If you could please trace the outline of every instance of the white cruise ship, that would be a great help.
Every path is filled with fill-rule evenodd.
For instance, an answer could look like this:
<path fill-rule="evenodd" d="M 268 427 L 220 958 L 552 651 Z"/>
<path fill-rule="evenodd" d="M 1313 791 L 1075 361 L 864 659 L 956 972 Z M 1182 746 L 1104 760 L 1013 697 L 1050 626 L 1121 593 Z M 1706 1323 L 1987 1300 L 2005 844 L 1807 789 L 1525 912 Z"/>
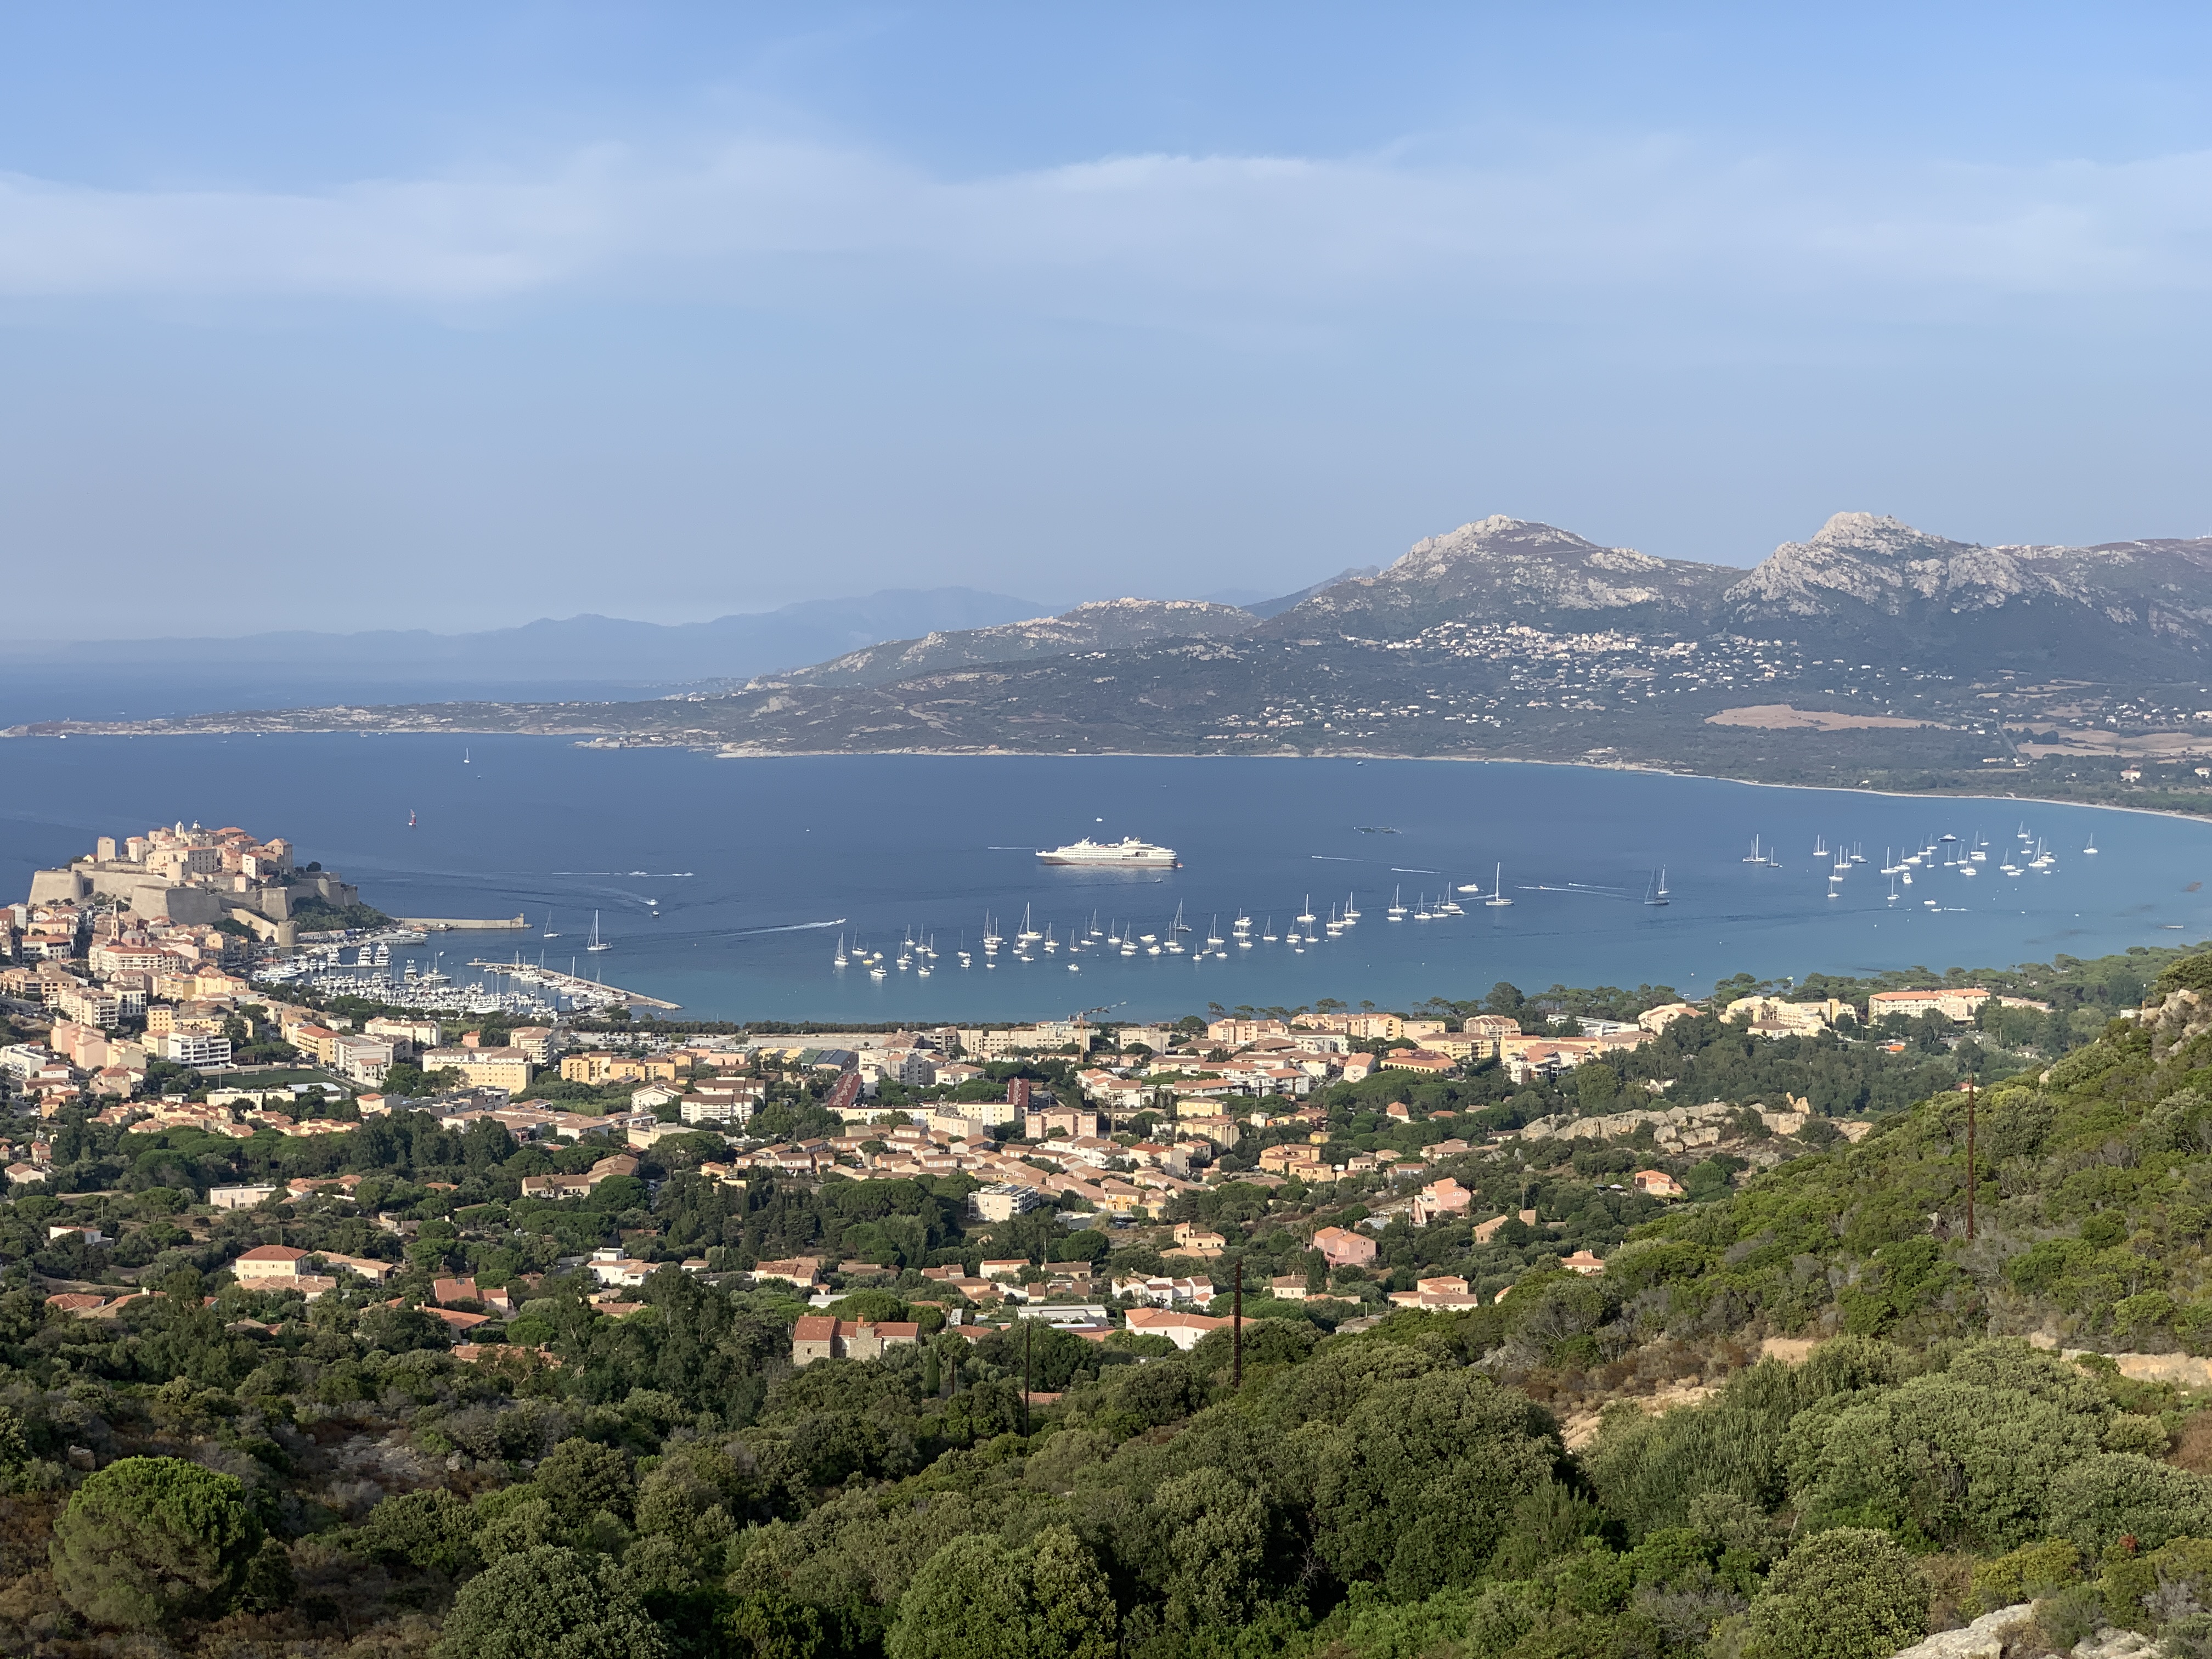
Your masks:
<path fill-rule="evenodd" d="M 1039 860 L 1049 864 L 1121 867 L 1181 867 L 1174 849 L 1127 837 L 1119 843 L 1099 843 L 1086 836 L 1078 842 L 1036 854 Z"/>

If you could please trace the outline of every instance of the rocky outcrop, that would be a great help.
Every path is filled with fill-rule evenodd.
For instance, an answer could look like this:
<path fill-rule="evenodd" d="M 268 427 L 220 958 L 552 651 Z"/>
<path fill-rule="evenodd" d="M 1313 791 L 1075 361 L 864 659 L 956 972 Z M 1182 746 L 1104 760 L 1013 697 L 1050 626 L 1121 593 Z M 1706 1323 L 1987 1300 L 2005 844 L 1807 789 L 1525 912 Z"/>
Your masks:
<path fill-rule="evenodd" d="M 1590 1117 L 1557 1115 L 1533 1121 L 1517 1131 L 1521 1139 L 1607 1139 L 1632 1133 L 1650 1124 L 1662 1151 L 1679 1152 L 1717 1145 L 1735 1134 L 1739 1106 L 1715 1101 L 1700 1106 L 1632 1110 Z M 1761 1112 L 1762 1118 L 1795 1120 L 1791 1127 L 1802 1127 L 1802 1114 Z"/>
<path fill-rule="evenodd" d="M 2152 1032 L 2154 1053 L 2161 1054 L 2212 1029 L 2212 997 L 2195 988 L 2171 989 L 2159 1002 L 2145 1005 L 2140 1018 Z"/>
<path fill-rule="evenodd" d="M 2105 1626 L 2072 1648 L 2069 1659 L 2150 1659 L 2160 1651 L 2159 1641 L 2143 1633 Z M 1897 1659 L 1907 1659 L 1901 1654 Z"/>
<path fill-rule="evenodd" d="M 2033 1618 L 2033 1604 L 2021 1603 L 1984 1615 L 1963 1628 L 1933 1635 L 1899 1653 L 1895 1659 L 2005 1659 L 2007 1643 L 2025 1632 Z"/>

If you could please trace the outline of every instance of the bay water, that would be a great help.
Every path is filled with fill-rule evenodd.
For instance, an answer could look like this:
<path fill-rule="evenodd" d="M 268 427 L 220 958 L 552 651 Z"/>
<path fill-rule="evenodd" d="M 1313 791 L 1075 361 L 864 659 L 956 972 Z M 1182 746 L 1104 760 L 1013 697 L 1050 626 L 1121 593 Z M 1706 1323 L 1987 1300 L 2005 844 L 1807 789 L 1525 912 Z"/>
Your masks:
<path fill-rule="evenodd" d="M 1429 997 L 1478 998 L 1501 979 L 1522 986 L 1663 983 L 1700 995 L 1722 977 L 1999 964 L 2212 936 L 2212 823 L 2096 808 L 1771 787 L 1617 769 L 1517 763 L 1232 758 L 858 756 L 730 759 L 674 749 L 587 749 L 556 738 L 307 735 L 15 739 L 0 747 L 8 782 L 0 811 L 0 891 L 20 897 L 33 871 L 159 822 L 240 825 L 343 872 L 372 904 L 404 916 L 528 916 L 526 930 L 437 936 L 448 973 L 471 957 L 543 959 L 716 1018 L 846 1021 L 1014 1019 L 1102 1009 L 1125 1019 L 1339 1000 L 1402 1008 Z M 1061 942 L 1099 928 L 1183 939 L 1186 955 L 1058 951 L 988 968 L 979 945 L 987 914 L 1010 939 L 1024 916 Z M 1088 835 L 1172 845 L 1183 867 L 1131 872 L 1041 865 L 1034 853 Z M 1880 872 L 1886 861 L 1932 844 L 1946 860 L 1986 843 L 1976 875 L 1917 866 L 1910 886 Z M 1294 948 L 1279 937 L 1348 902 L 1361 918 L 1338 937 Z M 884 953 L 884 977 L 832 963 L 840 942 Z M 1279 939 L 1239 949 L 1231 923 L 1241 914 Z M 892 965 L 907 938 L 934 941 L 938 957 Z M 1998 866 L 2042 848 L 2051 862 L 2009 878 Z M 1463 914 L 1414 920 L 1449 892 Z M 610 951 L 583 952 L 595 915 Z M 1747 863 L 1754 835 L 1777 863 Z M 1213 933 L 1224 954 L 1193 954 Z"/>

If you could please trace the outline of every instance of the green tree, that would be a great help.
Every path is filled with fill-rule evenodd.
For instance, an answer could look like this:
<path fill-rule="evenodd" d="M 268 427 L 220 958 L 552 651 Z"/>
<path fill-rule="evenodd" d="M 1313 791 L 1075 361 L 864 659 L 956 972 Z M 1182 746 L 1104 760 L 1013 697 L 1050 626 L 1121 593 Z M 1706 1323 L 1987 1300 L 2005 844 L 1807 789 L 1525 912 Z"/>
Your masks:
<path fill-rule="evenodd" d="M 574 1550 L 544 1545 L 503 1557 L 461 1588 L 436 1650 L 439 1659 L 668 1659 L 672 1649 L 663 1632 L 620 1583 L 611 1563 Z"/>
<path fill-rule="evenodd" d="M 389 1565 L 401 1564 L 453 1573 L 467 1559 L 477 1518 L 465 1501 L 445 1487 L 429 1487 L 418 1492 L 386 1497 L 372 1509 L 358 1531 L 355 1547 L 368 1559 Z"/>
<path fill-rule="evenodd" d="M 1154 1495 L 1154 1504 L 1170 1528 L 1167 1547 L 1170 1617 L 1183 1624 L 1233 1626 L 1246 1620 L 1260 1593 L 1266 1561 L 1267 1524 L 1266 1507 L 1258 1492 L 1219 1468 L 1200 1468 L 1164 1483 Z"/>
<path fill-rule="evenodd" d="M 1316 1546 L 1340 1578 L 1382 1580 L 1393 1597 L 1411 1600 L 1474 1580 L 1498 1545 L 1514 1504 L 1552 1471 L 1562 1454 L 1550 1418 L 1528 1400 L 1468 1370 L 1453 1369 L 1376 1386 L 1314 1446 Z"/>
<path fill-rule="evenodd" d="M 887 1659 L 1104 1659 L 1115 1650 L 1115 1613 L 1110 1591 L 1097 1563 L 1068 1528 L 1056 1526 L 1042 1530 L 1030 1548 L 1015 1549 L 987 1534 L 966 1534 L 943 1546 L 919 1571 L 899 1603 L 899 1616 L 886 1641 Z"/>
<path fill-rule="evenodd" d="M 2051 1484 L 2063 1472 L 2098 1455 L 2111 1408 L 2080 1370 L 2017 1342 L 1984 1342 L 1968 1348 L 1943 1372 L 1926 1375 L 1827 1412 L 1804 1413 L 1791 1425 L 1787 1451 L 1793 1492 L 1811 1520 L 1885 1528 L 1907 1543 L 2010 1549 L 2042 1535 Z"/>
<path fill-rule="evenodd" d="M 602 1510 L 626 1521 L 630 1517 L 635 1495 L 629 1460 L 619 1449 L 574 1437 L 560 1442 L 535 1471 L 535 1482 L 565 1522 L 579 1525 Z"/>
<path fill-rule="evenodd" d="M 1841 1528 L 1815 1534 L 1796 1546 L 1768 1578 L 1765 1593 L 1749 1609 L 1743 1659 L 1886 1659 L 1926 1634 L 1929 1586 L 1912 1558 L 1885 1534 L 1866 1528 Z"/>
<path fill-rule="evenodd" d="M 2049 1530 L 2088 1553 L 2100 1554 L 2124 1536 L 2133 1537 L 2142 1550 L 2154 1549 L 2177 1537 L 2212 1535 L 2212 1480 L 2138 1454 L 2107 1454 L 2082 1460 L 2057 1474 L 2049 1493 Z"/>
<path fill-rule="evenodd" d="M 262 1538 L 239 1480 L 179 1458 L 141 1457 L 119 1460 L 87 1479 L 58 1521 L 49 1552 L 58 1587 L 65 1599 L 96 1623 L 151 1627 L 186 1617 L 213 1616 L 226 1611 L 240 1591 Z"/>

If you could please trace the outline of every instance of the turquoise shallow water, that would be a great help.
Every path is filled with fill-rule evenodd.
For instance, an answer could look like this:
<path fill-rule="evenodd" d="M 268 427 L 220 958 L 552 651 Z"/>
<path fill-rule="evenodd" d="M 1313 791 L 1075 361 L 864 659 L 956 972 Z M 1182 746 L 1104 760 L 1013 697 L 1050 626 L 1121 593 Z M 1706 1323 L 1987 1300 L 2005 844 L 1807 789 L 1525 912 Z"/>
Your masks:
<path fill-rule="evenodd" d="M 10 741 L 0 828 L 0 890 L 20 896 L 32 869 L 89 848 L 91 837 L 184 818 L 285 835 L 393 913 L 435 915 L 531 915 L 532 930 L 466 941 L 501 957 L 520 948 L 564 967 L 598 912 L 614 950 L 581 959 L 587 971 L 711 1017 L 870 1020 L 1030 1018 L 1103 1006 L 1123 1017 L 1168 1017 L 1220 1005 L 1294 1006 L 1331 996 L 1399 1007 L 1432 995 L 1478 996 L 1500 978 L 1522 985 L 1664 982 L 1698 994 L 1725 975 L 2000 963 L 2212 937 L 2212 823 L 2002 799 L 1943 800 L 1771 787 L 1590 769 L 1516 764 L 1190 758 L 835 757 L 735 761 L 666 750 L 590 750 L 556 739 L 307 736 Z M 1017 927 L 1024 904 L 1060 938 L 1097 918 L 1163 935 L 1178 902 L 1200 936 L 1243 909 L 1281 932 L 1309 896 L 1320 914 L 1351 893 L 1364 917 L 1355 929 L 1298 955 L 1280 944 L 1206 959 L 1087 953 L 960 969 L 954 951 L 979 936 L 986 910 Z M 1184 869 L 1135 874 L 1038 866 L 1032 851 L 1083 836 L 1134 834 L 1177 848 Z M 1983 874 L 1923 873 L 1892 903 L 1883 854 L 1948 834 L 1991 843 Z M 940 954 L 931 977 L 832 969 L 838 935 L 893 947 L 907 930 L 934 935 Z M 1394 888 L 1407 900 L 1490 877 L 1499 862 L 1510 905 L 1426 922 L 1385 919 Z M 2050 873 L 1997 874 L 2022 824 L 2057 856 Z M 1865 852 L 1833 900 L 1815 837 Z M 1783 868 L 1744 864 L 1754 833 L 1779 851 Z M 1672 903 L 1644 905 L 1653 871 L 1665 866 Z"/>

